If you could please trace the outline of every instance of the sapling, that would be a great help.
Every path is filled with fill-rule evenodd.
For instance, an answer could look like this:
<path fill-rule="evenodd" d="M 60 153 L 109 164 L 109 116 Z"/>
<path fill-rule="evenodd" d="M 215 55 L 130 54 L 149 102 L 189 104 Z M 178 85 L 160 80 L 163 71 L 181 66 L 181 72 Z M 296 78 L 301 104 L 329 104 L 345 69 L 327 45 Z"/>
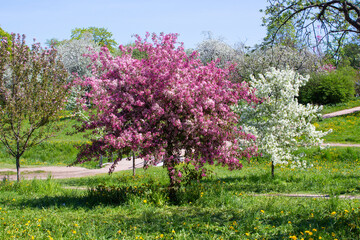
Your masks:
<path fill-rule="evenodd" d="M 67 82 L 68 74 L 59 58 L 56 49 L 52 48 L 43 50 L 39 43 L 34 43 L 30 48 L 25 42 L 25 36 L 12 34 L 11 46 L 6 38 L 0 41 L 0 141 L 6 147 L 8 151 L 16 160 L 17 177 L 17 181 L 20 181 L 20 158 L 28 148 L 32 147 L 55 135 L 59 130 L 59 125 L 56 120 L 65 105 L 69 87 Z"/>

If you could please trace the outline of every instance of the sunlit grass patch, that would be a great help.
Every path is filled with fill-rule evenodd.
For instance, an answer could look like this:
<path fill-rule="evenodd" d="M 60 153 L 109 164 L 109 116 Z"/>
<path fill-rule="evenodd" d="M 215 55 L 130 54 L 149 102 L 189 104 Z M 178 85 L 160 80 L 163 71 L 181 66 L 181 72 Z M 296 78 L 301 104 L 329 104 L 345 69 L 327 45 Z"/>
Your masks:
<path fill-rule="evenodd" d="M 331 129 L 333 131 L 324 137 L 325 142 L 348 143 L 360 143 L 360 112 L 350 114 L 331 118 L 323 119 L 322 121 L 314 123 L 317 130 L 327 131 Z"/>
<path fill-rule="evenodd" d="M 354 98 L 354 99 L 348 102 L 344 103 L 332 104 L 328 105 L 324 105 L 323 107 L 322 114 L 326 114 L 329 113 L 343 110 L 360 106 L 360 98 Z"/>

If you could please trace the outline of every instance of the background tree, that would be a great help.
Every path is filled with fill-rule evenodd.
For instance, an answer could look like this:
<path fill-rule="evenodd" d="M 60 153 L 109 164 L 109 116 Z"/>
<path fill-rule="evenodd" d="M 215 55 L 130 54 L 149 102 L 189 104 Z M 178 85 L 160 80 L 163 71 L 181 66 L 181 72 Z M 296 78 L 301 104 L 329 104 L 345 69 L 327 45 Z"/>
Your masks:
<path fill-rule="evenodd" d="M 119 154 L 111 169 L 121 160 L 121 156 L 128 156 L 134 151 L 149 164 L 156 164 L 162 161 L 167 169 L 170 181 L 170 199 L 176 202 L 176 195 L 177 183 L 181 181 L 184 173 L 176 167 L 180 162 L 180 156 L 184 157 L 185 165 L 192 164 L 200 173 L 205 174 L 204 163 L 216 164 L 239 170 L 242 166 L 238 158 L 249 157 L 254 153 L 254 146 L 247 148 L 240 148 L 237 143 L 242 139 L 251 142 L 253 137 L 237 129 L 237 117 L 229 107 L 241 99 L 245 99 L 250 102 L 255 99 L 244 84 L 234 84 L 227 80 L 232 69 L 230 66 L 222 69 L 216 67 L 214 63 L 203 65 L 195 52 L 188 57 L 182 46 L 176 47 L 177 34 L 170 34 L 157 36 L 153 34 L 151 43 L 138 37 L 134 47 L 119 47 L 125 53 L 115 58 L 105 50 L 92 56 L 94 77 L 87 78 L 86 82 L 79 81 L 85 86 L 91 85 L 91 90 L 87 96 L 91 99 L 94 111 L 90 115 L 90 121 L 83 124 L 83 129 L 90 129 L 96 132 L 102 130 L 101 138 L 97 139 L 93 138 L 90 144 L 82 145 L 77 159 L 78 163 L 91 160 L 115 152 Z M 132 57 L 131 51 L 136 49 L 141 52 L 146 52 L 147 58 L 140 60 Z"/>
<path fill-rule="evenodd" d="M 85 33 L 90 33 L 92 36 L 92 40 L 97 44 L 102 47 L 105 46 L 109 49 L 110 52 L 113 52 L 117 46 L 117 42 L 111 37 L 114 35 L 105 28 L 91 27 L 87 27 L 89 28 L 76 28 L 71 31 L 71 39 L 81 39 Z"/>
<path fill-rule="evenodd" d="M 42 142 L 57 133 L 59 127 L 55 120 L 57 116 L 64 106 L 68 90 L 67 83 L 68 74 L 59 58 L 56 50 L 52 48 L 48 50 L 42 50 L 40 44 L 34 43 L 31 48 L 25 43 L 25 36 L 12 35 L 12 39 L 11 51 L 8 51 L 9 43 L 7 40 L 1 40 L 0 46 L 0 140 L 5 146 L 9 152 L 16 160 L 17 176 L 17 180 L 20 181 L 20 158 L 27 149 Z"/>
<path fill-rule="evenodd" d="M 6 37 L 8 40 L 9 42 L 11 39 L 11 35 L 5 31 L 0 27 L 0 38 L 2 38 Z"/>
<path fill-rule="evenodd" d="M 338 55 L 340 46 L 347 40 L 348 35 L 352 34 L 359 35 L 360 33 L 360 9 L 358 0 L 301 0 L 268 0 L 269 5 L 265 10 L 266 17 L 264 19 L 265 24 L 271 29 L 275 30 L 271 33 L 276 36 L 277 32 L 291 21 L 292 21 L 296 29 L 296 35 L 306 40 L 309 45 L 317 45 L 325 40 L 326 40 L 326 46 L 336 55 Z M 322 32 L 322 33 L 317 32 L 318 25 Z"/>
<path fill-rule="evenodd" d="M 355 69 L 360 69 L 360 48 L 359 41 L 353 41 L 355 42 L 348 43 L 343 46 L 341 50 L 340 57 L 340 64 L 345 66 L 348 65 L 349 65 Z"/>
<path fill-rule="evenodd" d="M 213 61 L 218 61 L 217 64 L 220 67 L 224 67 L 227 63 L 231 63 L 235 62 L 237 58 L 237 54 L 235 50 L 221 39 L 222 38 L 214 39 L 211 33 L 207 33 L 208 35 L 207 39 L 197 45 L 196 51 L 199 52 L 201 61 L 205 64 L 210 62 Z"/>
<path fill-rule="evenodd" d="M 83 79 L 91 76 L 91 69 L 88 68 L 91 62 L 90 58 L 85 55 L 87 55 L 100 51 L 100 47 L 92 40 L 92 35 L 86 31 L 79 39 L 65 40 L 59 43 L 57 47 L 58 52 L 66 70 L 70 73 L 68 82 L 72 80 L 72 76 L 75 75 Z M 67 104 L 67 109 L 75 109 L 77 105 L 77 98 L 82 94 L 79 86 L 74 85 L 71 89 L 71 93 L 68 99 Z"/>
<path fill-rule="evenodd" d="M 47 47 L 51 47 L 54 46 L 55 47 L 61 43 L 61 41 L 56 38 L 50 38 L 52 39 L 47 39 L 45 43 L 45 45 L 49 46 Z"/>
<path fill-rule="evenodd" d="M 292 69 L 301 74 L 307 74 L 311 72 L 316 71 L 320 65 L 320 58 L 306 48 L 298 49 L 287 46 L 281 45 L 274 45 L 272 46 L 265 46 L 257 48 L 251 51 L 243 51 L 239 50 L 237 51 L 239 55 L 237 63 L 237 70 L 242 77 L 244 81 L 249 81 L 252 74 L 256 77 L 260 74 L 264 74 L 272 68 L 275 68 L 284 70 L 288 68 Z"/>
<path fill-rule="evenodd" d="M 291 20 L 282 25 L 280 29 L 279 25 L 281 21 L 279 21 L 271 25 L 266 25 L 266 23 L 262 24 L 267 26 L 267 34 L 263 41 L 262 45 L 261 43 L 261 48 L 265 48 L 267 49 L 274 45 L 277 46 L 281 45 L 295 49 L 302 49 L 303 47 L 298 38 L 296 35 L 296 30 L 294 25 L 292 21 Z M 286 18 L 286 15 L 281 17 Z"/>

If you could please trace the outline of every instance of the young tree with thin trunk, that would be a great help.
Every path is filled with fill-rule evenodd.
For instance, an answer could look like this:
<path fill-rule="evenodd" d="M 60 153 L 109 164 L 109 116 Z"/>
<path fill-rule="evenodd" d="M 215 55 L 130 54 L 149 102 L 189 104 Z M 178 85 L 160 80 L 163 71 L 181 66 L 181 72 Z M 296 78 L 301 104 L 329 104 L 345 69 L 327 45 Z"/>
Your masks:
<path fill-rule="evenodd" d="M 64 106 L 68 90 L 67 80 L 68 74 L 59 58 L 56 50 L 52 48 L 43 50 L 38 43 L 34 43 L 30 48 L 25 42 L 25 36 L 12 34 L 12 43 L 9 47 L 9 41 L 5 37 L 0 43 L 0 142 L 4 144 L 8 151 L 16 159 L 17 176 L 17 180 L 20 181 L 20 158 L 28 148 L 32 147 L 55 135 L 59 131 L 59 126 L 56 121 L 58 115 Z"/>

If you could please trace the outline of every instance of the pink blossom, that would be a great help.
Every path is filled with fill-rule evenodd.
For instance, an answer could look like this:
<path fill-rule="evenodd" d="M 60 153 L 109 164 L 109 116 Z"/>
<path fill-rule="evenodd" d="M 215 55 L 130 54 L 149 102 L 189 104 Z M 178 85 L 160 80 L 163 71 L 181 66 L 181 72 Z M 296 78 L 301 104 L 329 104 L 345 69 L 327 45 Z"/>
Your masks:
<path fill-rule="evenodd" d="M 234 143 L 241 139 L 248 142 L 253 142 L 254 136 L 246 134 L 236 127 L 238 116 L 230 110 L 230 106 L 237 104 L 239 100 L 244 99 L 249 102 L 257 100 L 246 84 L 236 84 L 229 81 L 229 77 L 234 70 L 232 66 L 221 68 L 216 67 L 216 63 L 212 62 L 207 65 L 202 64 L 196 52 L 188 56 L 181 45 L 177 44 L 177 34 L 171 34 L 151 35 L 152 43 L 148 41 L 150 34 L 146 34 L 145 40 L 138 36 L 133 47 L 119 46 L 123 54 L 114 58 L 105 47 L 101 52 L 89 56 L 93 62 L 91 66 L 94 76 L 78 83 L 91 90 L 87 95 L 93 106 L 93 111 L 89 112 L 90 122 L 84 122 L 83 129 L 102 129 L 103 133 L 100 139 L 92 139 L 91 143 L 83 145 L 78 156 L 78 161 L 88 161 L 102 154 L 116 151 L 126 156 L 132 151 L 137 152 L 139 157 L 148 159 L 148 164 L 156 164 L 163 161 L 172 180 L 177 181 L 184 175 L 175 171 L 181 152 L 185 152 L 185 161 L 194 165 L 196 169 L 203 169 L 204 163 L 217 163 L 232 169 L 240 169 L 242 166 L 238 159 L 251 157 L 255 153 L 256 149 L 253 144 L 248 144 L 248 148 L 240 149 L 237 143 L 226 146 L 227 142 Z M 134 50 L 146 53 L 146 57 L 140 60 L 131 57 Z"/>

